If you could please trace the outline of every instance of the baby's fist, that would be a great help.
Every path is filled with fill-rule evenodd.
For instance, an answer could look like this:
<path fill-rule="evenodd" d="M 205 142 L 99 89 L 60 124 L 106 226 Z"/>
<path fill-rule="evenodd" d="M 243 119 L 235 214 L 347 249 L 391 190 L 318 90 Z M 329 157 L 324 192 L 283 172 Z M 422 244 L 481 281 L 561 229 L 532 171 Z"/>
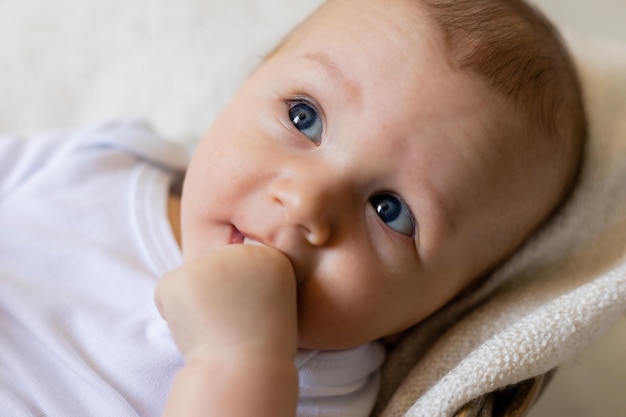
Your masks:
<path fill-rule="evenodd" d="M 166 321 L 181 353 L 186 357 L 197 352 L 204 354 L 209 350 L 245 351 L 261 353 L 295 355 L 297 334 L 296 280 L 290 261 L 284 254 L 270 247 L 255 245 L 229 245 L 183 266 L 165 275 L 157 286 L 155 299 L 160 312 Z"/>

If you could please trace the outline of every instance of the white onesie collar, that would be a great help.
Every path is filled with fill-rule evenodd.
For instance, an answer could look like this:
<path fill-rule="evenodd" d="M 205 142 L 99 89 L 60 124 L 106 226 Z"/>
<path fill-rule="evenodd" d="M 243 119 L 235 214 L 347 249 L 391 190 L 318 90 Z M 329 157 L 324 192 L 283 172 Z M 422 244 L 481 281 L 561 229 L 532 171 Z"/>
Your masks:
<path fill-rule="evenodd" d="M 176 240 L 168 219 L 167 204 L 170 187 L 174 180 L 174 176 L 147 164 L 140 164 L 135 171 L 135 185 L 130 190 L 134 195 L 129 200 L 134 206 L 130 208 L 134 214 L 138 237 L 148 261 L 156 276 L 160 277 L 165 273 L 180 266 L 182 262 L 182 252 Z"/>

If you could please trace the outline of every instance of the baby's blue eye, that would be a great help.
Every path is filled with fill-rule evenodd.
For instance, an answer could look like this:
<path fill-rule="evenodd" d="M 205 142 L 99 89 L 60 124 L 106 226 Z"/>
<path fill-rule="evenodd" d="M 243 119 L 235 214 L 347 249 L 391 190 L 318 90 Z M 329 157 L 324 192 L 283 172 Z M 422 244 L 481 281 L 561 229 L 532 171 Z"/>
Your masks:
<path fill-rule="evenodd" d="M 317 145 L 321 144 L 323 129 L 323 125 L 322 120 L 316 109 L 310 105 L 301 101 L 299 101 L 292 104 L 289 109 L 289 116 L 294 126 L 310 139 Z"/>
<path fill-rule="evenodd" d="M 392 229 L 397 232 L 407 236 L 413 236 L 415 232 L 415 225 L 410 211 L 400 199 L 388 194 L 380 194 L 371 198 L 370 202 L 376 211 L 379 217 Z"/>

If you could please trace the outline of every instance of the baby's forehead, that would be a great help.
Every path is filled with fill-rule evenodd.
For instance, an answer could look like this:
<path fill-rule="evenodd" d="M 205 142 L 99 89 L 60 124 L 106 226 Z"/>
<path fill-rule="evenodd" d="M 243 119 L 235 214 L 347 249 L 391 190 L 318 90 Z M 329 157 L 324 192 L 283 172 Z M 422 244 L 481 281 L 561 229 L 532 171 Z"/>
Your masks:
<path fill-rule="evenodd" d="M 471 153 L 482 154 L 485 160 L 493 147 L 506 148 L 510 143 L 500 140 L 481 140 L 505 135 L 513 126 L 507 121 L 514 113 L 505 102 L 479 77 L 458 67 L 453 60 L 439 29 L 421 6 L 415 6 L 419 1 L 398 0 L 386 3 L 384 8 L 379 1 L 331 0 L 306 21 L 291 35 L 281 53 L 285 59 L 282 63 L 296 62 L 303 67 L 314 69 L 314 74 L 331 85 L 333 100 L 346 96 L 343 102 L 357 116 L 355 108 L 361 106 L 370 110 L 359 113 L 369 122 L 373 122 L 371 129 L 388 130 L 402 128 L 410 136 L 429 135 L 435 143 L 431 150 L 435 154 L 456 152 L 464 146 L 468 159 Z M 310 73 L 302 73 L 303 78 L 309 77 Z"/>
<path fill-rule="evenodd" d="M 292 42 L 298 42 L 309 37 L 320 39 L 330 40 L 334 42 L 341 41 L 344 36 L 337 36 L 338 29 L 345 34 L 354 34 L 359 41 L 349 43 L 346 47 L 354 50 L 369 51 L 379 46 L 367 41 L 372 37 L 385 37 L 392 41 L 399 40 L 417 39 L 425 36 L 429 38 L 441 38 L 441 32 L 420 0 L 397 0 L 382 2 L 375 0 L 327 0 L 312 14 L 293 29 L 281 42 L 270 55 L 284 46 Z M 381 25 L 385 25 L 384 34 L 374 30 Z M 321 43 L 320 48 L 326 47 Z"/>
<path fill-rule="evenodd" d="M 413 5 L 414 1 L 397 0 L 383 4 L 377 1 L 367 0 L 358 3 L 353 0 L 333 0 L 326 3 L 315 13 L 295 29 L 270 56 L 279 51 L 293 58 L 309 58 L 313 56 L 337 69 L 357 61 L 358 65 L 349 71 L 346 78 L 356 78 L 359 71 L 375 71 L 380 77 L 378 83 L 387 83 L 402 78 L 410 79 L 421 78 L 424 84 L 435 82 L 427 79 L 444 71 L 449 72 L 459 70 L 450 55 L 440 31 L 422 9 Z M 308 62 L 315 65 L 319 63 L 313 60 Z M 406 13 L 406 8 L 410 8 L 410 12 Z"/>

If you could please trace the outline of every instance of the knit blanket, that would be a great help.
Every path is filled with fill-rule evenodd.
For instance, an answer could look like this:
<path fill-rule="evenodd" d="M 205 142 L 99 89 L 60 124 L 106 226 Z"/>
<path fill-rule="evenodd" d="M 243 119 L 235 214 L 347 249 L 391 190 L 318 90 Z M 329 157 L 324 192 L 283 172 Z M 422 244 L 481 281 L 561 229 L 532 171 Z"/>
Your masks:
<path fill-rule="evenodd" d="M 465 403 L 481 395 L 546 372 L 578 355 L 626 311 L 626 56 L 626 46 L 565 35 L 581 75 L 592 130 L 579 183 L 564 207 L 511 259 L 499 269 L 478 290 L 452 304 L 414 328 L 392 352 L 384 372 L 377 416 L 450 416 Z M 139 118 L 148 121 L 168 138 L 191 143 L 200 137 L 243 80 L 269 50 L 292 27 L 318 5 L 321 0 L 307 1 L 271 0 L 227 2 L 192 0 L 159 3 L 152 0 L 112 0 L 87 2 L 80 0 L 0 0 L 0 69 L 0 130 L 27 133 L 61 127 L 76 127 L 118 118 Z"/>

